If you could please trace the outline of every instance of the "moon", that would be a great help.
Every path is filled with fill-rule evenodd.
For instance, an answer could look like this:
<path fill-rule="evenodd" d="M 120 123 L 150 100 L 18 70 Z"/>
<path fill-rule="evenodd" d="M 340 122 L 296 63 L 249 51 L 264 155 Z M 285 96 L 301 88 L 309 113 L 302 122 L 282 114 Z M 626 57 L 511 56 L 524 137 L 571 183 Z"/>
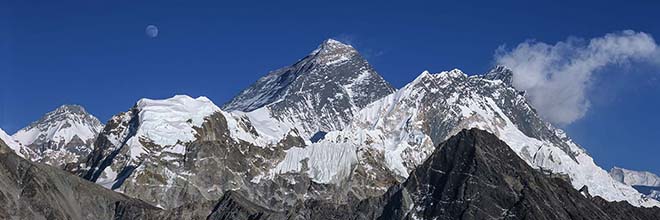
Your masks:
<path fill-rule="evenodd" d="M 159 33 L 158 27 L 154 25 L 148 25 L 145 30 L 145 34 L 149 37 L 152 38 L 156 38 L 158 35 L 158 31 Z"/>

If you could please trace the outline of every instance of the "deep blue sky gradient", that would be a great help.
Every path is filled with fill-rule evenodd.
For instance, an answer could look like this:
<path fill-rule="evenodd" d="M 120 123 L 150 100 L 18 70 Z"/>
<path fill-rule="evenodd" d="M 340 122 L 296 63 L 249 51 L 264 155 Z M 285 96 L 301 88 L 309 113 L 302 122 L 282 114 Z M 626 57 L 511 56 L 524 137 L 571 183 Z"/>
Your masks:
<path fill-rule="evenodd" d="M 378 72 L 397 87 L 403 86 L 424 70 L 435 72 L 457 68 L 471 74 L 483 73 L 492 66 L 494 51 L 501 45 L 514 46 L 528 39 L 552 43 L 574 36 L 587 39 L 626 29 L 647 32 L 660 41 L 660 3 L 656 1 L 543 1 L 488 1 L 469 3 L 462 1 L 394 2 L 372 1 L 286 1 L 166 1 L 0 1 L 0 122 L 0 127 L 12 133 L 62 104 L 80 104 L 104 122 L 118 112 L 128 110 L 140 97 L 167 98 L 175 94 L 204 95 L 220 105 L 269 71 L 291 64 L 311 51 L 326 38 L 334 38 L 350 43 L 365 55 Z M 586 117 L 566 127 L 570 135 L 590 152 L 598 164 L 606 168 L 616 165 L 660 173 L 660 111 L 660 73 L 652 66 L 612 68 L 600 74 L 591 91 L 592 106 Z M 144 35 L 144 28 L 149 24 L 156 24 L 160 30 L 159 37 L 152 39 Z"/>

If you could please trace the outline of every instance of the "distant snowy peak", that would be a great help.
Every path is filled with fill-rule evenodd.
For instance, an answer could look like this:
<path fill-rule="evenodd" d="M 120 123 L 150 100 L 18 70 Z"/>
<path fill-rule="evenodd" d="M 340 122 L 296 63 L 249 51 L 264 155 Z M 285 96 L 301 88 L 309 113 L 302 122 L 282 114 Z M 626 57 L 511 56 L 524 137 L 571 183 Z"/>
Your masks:
<path fill-rule="evenodd" d="M 33 144 L 38 145 L 44 144 L 49 141 L 65 144 L 70 142 L 76 136 L 82 140 L 86 140 L 93 139 L 103 127 L 103 124 L 95 117 L 87 112 L 82 106 L 76 105 L 63 105 L 52 111 L 46 114 L 40 119 L 32 123 L 28 126 L 22 129 L 13 135 L 16 140 L 22 144 L 28 146 Z"/>
<path fill-rule="evenodd" d="M 660 177 L 657 175 L 650 172 L 644 171 L 640 171 L 630 170 L 623 168 L 617 167 L 613 167 L 610 171 L 610 175 L 616 180 L 625 184 L 633 186 L 641 186 L 660 187 Z"/>
<path fill-rule="evenodd" d="M 243 91 L 237 96 L 223 106 L 224 111 L 235 111 L 250 112 L 260 108 L 267 108 L 267 113 L 273 118 L 297 128 L 304 136 L 309 137 L 319 131 L 341 130 L 350 120 L 355 112 L 373 101 L 392 93 L 395 89 L 377 73 L 367 61 L 351 46 L 332 39 L 325 41 L 314 51 L 291 66 L 271 72 Z"/>
<path fill-rule="evenodd" d="M 82 106 L 76 105 L 63 105 L 52 111 L 47 113 L 40 119 L 32 123 L 28 126 L 20 130 L 12 136 L 18 143 L 36 153 L 31 159 L 36 161 L 63 168 L 68 165 L 70 169 L 74 169 L 81 159 L 85 159 L 93 147 L 93 143 L 96 137 L 103 127 L 103 124 L 95 117 L 87 112 Z"/>

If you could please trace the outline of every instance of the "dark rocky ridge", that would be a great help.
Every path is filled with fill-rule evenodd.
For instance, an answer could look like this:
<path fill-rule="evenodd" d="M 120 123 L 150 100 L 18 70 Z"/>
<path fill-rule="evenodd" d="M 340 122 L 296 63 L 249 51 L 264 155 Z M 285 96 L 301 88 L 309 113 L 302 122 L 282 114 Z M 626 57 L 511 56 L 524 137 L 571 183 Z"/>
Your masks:
<path fill-rule="evenodd" d="M 561 178 L 553 178 L 530 167 L 502 141 L 492 134 L 478 129 L 462 131 L 440 145 L 424 164 L 417 168 L 404 183 L 391 189 L 386 195 L 386 203 L 379 219 L 485 219 L 493 218 L 506 219 L 660 219 L 660 208 L 636 208 L 624 202 L 614 203 L 605 202 L 599 197 L 591 198 L 582 194 Z M 614 206 L 618 210 L 611 210 Z"/>

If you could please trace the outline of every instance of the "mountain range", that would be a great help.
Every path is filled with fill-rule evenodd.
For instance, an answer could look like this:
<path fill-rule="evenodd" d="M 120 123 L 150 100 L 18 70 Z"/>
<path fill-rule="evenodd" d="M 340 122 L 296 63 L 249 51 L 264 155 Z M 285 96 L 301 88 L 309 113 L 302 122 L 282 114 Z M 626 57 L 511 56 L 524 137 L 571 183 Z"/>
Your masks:
<path fill-rule="evenodd" d="M 512 87 L 512 70 L 499 65 L 486 73 L 470 76 L 457 69 L 436 73 L 425 71 L 401 89 L 395 89 L 351 46 L 329 38 L 305 57 L 289 66 L 270 72 L 223 105 L 218 106 L 208 98 L 179 95 L 163 100 L 141 99 L 103 124 L 80 106 L 64 105 L 11 136 L 0 132 L 3 147 L 2 200 L 13 201 L 2 207 L 0 217 L 60 219 L 116 218 L 227 219 L 469 219 L 501 218 L 508 219 L 644 219 L 658 219 L 659 208 L 640 208 L 660 206 L 658 200 L 630 181 L 626 172 L 608 172 L 597 166 L 585 150 L 572 141 L 565 132 L 544 121 L 525 97 L 525 92 Z M 30 189 L 33 193 L 24 200 L 20 189 Z M 31 208 L 19 213 L 11 211 L 23 206 Z M 37 211 L 45 206 L 49 212 Z"/>

